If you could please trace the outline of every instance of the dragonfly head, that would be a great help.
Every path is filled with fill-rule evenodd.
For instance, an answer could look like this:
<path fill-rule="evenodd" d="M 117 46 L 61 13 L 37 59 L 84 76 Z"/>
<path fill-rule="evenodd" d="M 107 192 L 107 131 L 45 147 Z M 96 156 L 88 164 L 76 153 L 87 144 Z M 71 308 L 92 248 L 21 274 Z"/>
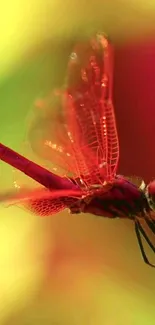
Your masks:
<path fill-rule="evenodd" d="M 155 210 L 155 180 L 154 180 L 150 182 L 146 188 L 146 194 L 150 208 L 153 210 Z"/>

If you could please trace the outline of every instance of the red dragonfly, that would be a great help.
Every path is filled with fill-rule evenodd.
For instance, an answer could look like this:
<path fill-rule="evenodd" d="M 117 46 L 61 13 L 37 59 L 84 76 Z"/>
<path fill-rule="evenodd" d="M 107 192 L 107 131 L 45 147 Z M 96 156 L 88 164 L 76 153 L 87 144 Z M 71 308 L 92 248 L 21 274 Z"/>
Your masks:
<path fill-rule="evenodd" d="M 34 152 L 45 160 L 53 163 L 61 168 L 65 174 L 59 176 L 27 159 L 0 143 L 0 159 L 11 165 L 43 186 L 33 190 L 28 188 L 11 191 L 1 194 L 0 198 L 1 202 L 6 201 L 15 204 L 22 204 L 33 213 L 42 216 L 47 216 L 57 213 L 66 208 L 73 214 L 78 213 L 90 213 L 98 216 L 112 218 L 128 218 L 134 222 L 136 235 L 143 259 L 149 265 L 155 267 L 148 259 L 143 246 L 143 239 L 155 254 L 155 247 L 144 229 L 144 222 L 153 238 L 155 234 L 155 181 L 146 186 L 144 182 L 136 178 L 128 178 L 117 175 L 117 169 L 119 157 L 119 143 L 112 99 L 113 69 L 113 47 L 103 33 L 99 33 L 88 40 L 84 40 L 76 44 L 69 59 L 64 86 L 37 104 L 37 117 L 32 121 L 29 133 L 30 144 Z"/>

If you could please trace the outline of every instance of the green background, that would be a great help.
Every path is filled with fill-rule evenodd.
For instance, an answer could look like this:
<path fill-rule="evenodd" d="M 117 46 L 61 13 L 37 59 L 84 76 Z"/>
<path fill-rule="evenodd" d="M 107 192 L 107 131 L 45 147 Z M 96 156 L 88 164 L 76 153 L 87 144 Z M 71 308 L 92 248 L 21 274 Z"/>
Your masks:
<path fill-rule="evenodd" d="M 155 320 L 155 279 L 154 270 L 144 265 L 141 259 L 133 227 L 128 221 L 100 219 L 89 215 L 70 216 L 66 211 L 56 216 L 43 219 L 36 217 L 17 207 L 0 207 L 0 324 L 15 325 L 35 324 L 72 325 L 100 325 L 104 324 L 115 325 L 143 325 L 154 324 Z M 0 141 L 14 149 L 20 152 L 25 152 L 22 143 L 27 127 L 27 116 L 32 107 L 35 100 L 45 94 L 54 87 L 60 85 L 63 79 L 68 55 L 71 49 L 71 42 L 61 40 L 60 42 L 52 41 L 43 43 L 41 47 L 36 47 L 21 63 L 2 76 L 0 87 Z M 1 190 L 12 187 L 13 176 L 11 167 L 1 162 L 0 166 L 1 184 Z"/>

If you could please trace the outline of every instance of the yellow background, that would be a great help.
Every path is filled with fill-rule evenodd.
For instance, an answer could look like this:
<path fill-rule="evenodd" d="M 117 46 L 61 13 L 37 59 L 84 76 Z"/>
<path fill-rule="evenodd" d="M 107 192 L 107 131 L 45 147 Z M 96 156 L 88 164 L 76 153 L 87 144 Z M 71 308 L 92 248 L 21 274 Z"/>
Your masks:
<path fill-rule="evenodd" d="M 43 41 L 61 37 L 69 37 L 81 32 L 82 27 L 85 34 L 90 30 L 98 28 L 106 31 L 112 38 L 120 41 L 125 40 L 131 37 L 137 38 L 144 38 L 145 34 L 152 35 L 155 30 L 154 22 L 155 16 L 155 2 L 151 0 L 146 1 L 142 0 L 97 0 L 99 1 L 92 0 L 88 2 L 79 0 L 66 0 L 65 2 L 61 0 L 31 0 L 27 1 L 23 0 L 6 0 L 1 3 L 0 18 L 0 57 L 1 61 L 0 70 L 0 76 L 8 71 L 17 65 L 19 61 L 22 62 L 28 51 L 34 48 Z"/>
<path fill-rule="evenodd" d="M 126 221 L 102 219 L 87 215 L 72 216 L 65 212 L 50 218 L 40 219 L 16 207 L 5 208 L 1 207 L 0 212 L 0 324 L 15 325 L 35 324 L 80 325 L 135 325 L 139 324 L 143 325 L 154 324 L 155 314 L 154 302 L 155 298 L 155 276 L 154 270 L 145 266 L 141 259 L 132 224 Z M 6 1 L 1 5 L 0 20 L 0 61 L 0 141 L 18 151 L 24 150 L 21 145 L 26 129 L 26 121 L 27 115 L 35 100 L 55 85 L 59 85 L 63 79 L 65 63 L 71 46 L 67 39 L 73 37 L 80 25 L 90 26 L 93 20 L 95 26 L 103 20 L 107 30 L 111 30 L 114 38 L 122 40 L 134 32 L 141 30 L 141 36 L 147 29 L 152 30 L 152 25 L 154 12 L 153 1 L 145 3 L 141 1 L 131 1 L 124 6 L 124 1 L 112 2 L 111 7 L 107 1 L 98 2 L 97 11 L 95 2 L 80 4 L 76 1 L 57 2 L 36 0 L 25 2 L 17 1 Z M 12 169 L 1 162 L 0 166 L 1 184 L 1 190 L 10 187 L 12 183 Z M 116 23 L 120 22 L 115 29 Z"/>

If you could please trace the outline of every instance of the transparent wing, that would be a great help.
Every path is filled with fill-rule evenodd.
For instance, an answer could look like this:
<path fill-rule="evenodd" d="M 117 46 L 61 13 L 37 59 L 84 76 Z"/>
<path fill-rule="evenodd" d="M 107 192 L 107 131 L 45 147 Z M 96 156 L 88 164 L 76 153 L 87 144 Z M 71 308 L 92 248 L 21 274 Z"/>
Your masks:
<path fill-rule="evenodd" d="M 76 44 L 68 64 L 65 85 L 62 90 L 54 93 L 46 99 L 37 103 L 36 111 L 37 113 L 32 121 L 30 128 L 29 137 L 32 149 L 41 157 L 46 160 L 61 168 L 61 173 L 80 179 L 88 188 L 96 184 L 102 184 L 113 179 L 116 173 L 119 155 L 119 148 L 117 132 L 112 99 L 112 50 L 111 46 L 103 34 L 99 34 L 87 41 L 85 40 Z"/>
<path fill-rule="evenodd" d="M 41 188 L 33 190 L 31 189 L 22 189 L 19 191 L 8 191 L 4 193 L 0 194 L 0 202 L 7 203 L 7 206 L 18 204 L 19 206 L 23 206 L 32 213 L 33 213 L 40 216 L 48 216 L 57 213 L 66 208 L 70 207 L 82 198 L 82 194 L 81 191 L 68 190 L 50 191 L 46 189 L 42 188 Z"/>

